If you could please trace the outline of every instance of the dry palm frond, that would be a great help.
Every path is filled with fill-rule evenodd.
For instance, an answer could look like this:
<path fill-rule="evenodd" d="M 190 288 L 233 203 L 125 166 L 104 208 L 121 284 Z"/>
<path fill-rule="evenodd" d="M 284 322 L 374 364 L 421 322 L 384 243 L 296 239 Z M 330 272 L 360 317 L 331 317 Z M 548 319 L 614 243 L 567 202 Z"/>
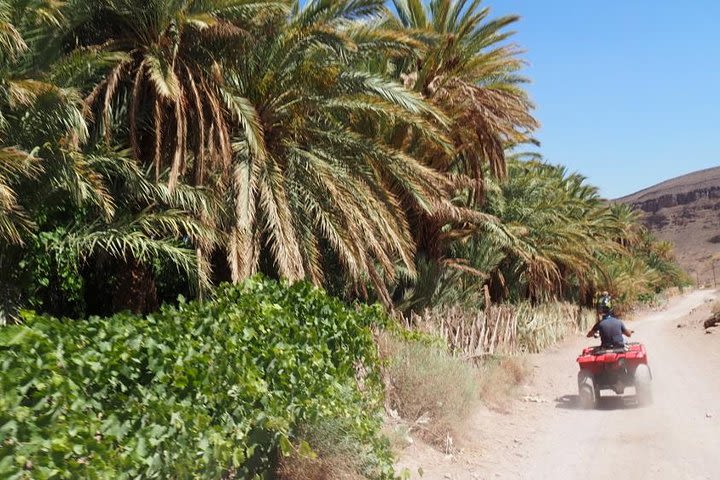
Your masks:
<path fill-rule="evenodd" d="M 252 15 L 263 9 L 278 15 L 287 9 L 284 3 L 267 0 L 214 0 L 197 5 L 183 2 L 112 1 L 100 5 L 76 1 L 70 9 L 78 19 L 75 30 L 91 29 L 99 32 L 100 38 L 95 45 L 86 45 L 86 36 L 77 35 L 82 57 L 99 69 L 110 67 L 104 78 L 87 97 L 86 101 L 92 118 L 103 120 L 102 128 L 108 141 L 112 121 L 127 122 L 129 129 L 129 141 L 137 161 L 145 163 L 150 159 L 157 175 L 168 168 L 170 186 L 175 187 L 186 172 L 190 172 L 190 181 L 201 185 L 220 168 L 228 169 L 231 162 L 230 132 L 234 120 L 242 125 L 253 149 L 262 154 L 262 144 L 252 140 L 260 137 L 259 127 L 249 102 L 225 89 L 226 73 L 231 71 L 232 57 L 248 38 L 248 30 L 243 26 L 253 24 Z M 106 21 L 111 17 L 125 28 L 118 29 Z"/>
<path fill-rule="evenodd" d="M 9 5 L 7 1 L 2 1 L 0 4 L 0 54 L 8 57 L 12 59 L 17 55 L 27 49 L 27 45 L 18 30 L 9 20 Z"/>
<path fill-rule="evenodd" d="M 22 151 L 12 148 L 0 148 L 0 240 L 13 244 L 23 244 L 25 235 L 34 229 L 34 224 L 20 203 L 15 186 L 20 180 L 36 178 L 42 170 L 39 159 Z"/>

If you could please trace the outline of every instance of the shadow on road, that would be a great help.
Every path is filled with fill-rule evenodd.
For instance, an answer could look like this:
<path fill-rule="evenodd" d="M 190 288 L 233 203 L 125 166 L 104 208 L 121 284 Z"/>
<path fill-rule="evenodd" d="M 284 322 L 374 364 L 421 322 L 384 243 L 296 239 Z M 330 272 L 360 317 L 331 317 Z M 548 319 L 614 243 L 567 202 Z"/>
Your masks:
<path fill-rule="evenodd" d="M 638 402 L 634 395 L 620 396 L 614 396 L 601 396 L 596 405 L 596 410 L 606 411 L 617 410 L 623 410 L 639 408 Z M 579 399 L 579 395 L 565 395 L 555 399 L 556 404 L 556 408 L 571 410 L 582 410 Z"/>

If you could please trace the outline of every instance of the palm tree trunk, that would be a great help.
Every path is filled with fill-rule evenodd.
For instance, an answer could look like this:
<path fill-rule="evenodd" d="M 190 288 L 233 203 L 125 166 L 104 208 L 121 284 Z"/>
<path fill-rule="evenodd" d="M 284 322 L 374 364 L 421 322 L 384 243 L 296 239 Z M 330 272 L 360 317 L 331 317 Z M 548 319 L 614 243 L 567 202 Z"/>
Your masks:
<path fill-rule="evenodd" d="M 113 311 L 120 311 L 128 310 L 136 314 L 145 314 L 150 313 L 158 309 L 158 304 L 157 291 L 153 274 L 150 268 L 135 258 L 130 258 L 119 267 L 117 275 L 117 283 L 113 295 Z"/>

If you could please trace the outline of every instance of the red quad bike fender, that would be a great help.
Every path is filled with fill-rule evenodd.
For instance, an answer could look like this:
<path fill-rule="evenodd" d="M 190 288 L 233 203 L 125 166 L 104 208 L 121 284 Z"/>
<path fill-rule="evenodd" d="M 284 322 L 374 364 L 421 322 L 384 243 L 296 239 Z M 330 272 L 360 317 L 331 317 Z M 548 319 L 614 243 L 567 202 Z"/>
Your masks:
<path fill-rule="evenodd" d="M 643 364 L 647 365 L 648 361 L 647 352 L 643 344 L 637 343 L 629 343 L 625 352 L 619 349 L 609 350 L 596 347 L 587 347 L 577 359 L 580 369 L 588 371 L 594 375 L 610 369 L 621 368 L 627 368 L 628 372 L 634 372 L 638 365 Z"/>

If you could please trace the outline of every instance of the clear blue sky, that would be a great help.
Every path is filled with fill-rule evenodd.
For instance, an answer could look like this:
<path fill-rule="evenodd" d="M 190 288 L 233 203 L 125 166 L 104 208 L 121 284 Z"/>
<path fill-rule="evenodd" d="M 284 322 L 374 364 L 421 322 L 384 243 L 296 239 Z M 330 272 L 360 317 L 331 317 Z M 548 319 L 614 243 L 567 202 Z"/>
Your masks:
<path fill-rule="evenodd" d="M 583 174 L 609 198 L 625 195 L 672 177 L 720 164 L 720 0 L 611 0 L 606 2 L 583 0 L 486 0 L 483 4 L 492 8 L 493 16 L 514 13 L 522 16 L 515 39 L 526 51 L 525 58 L 530 64 L 526 72 L 533 82 L 529 87 L 542 127 L 538 135 L 545 158 L 550 162 L 563 164 Z"/>

